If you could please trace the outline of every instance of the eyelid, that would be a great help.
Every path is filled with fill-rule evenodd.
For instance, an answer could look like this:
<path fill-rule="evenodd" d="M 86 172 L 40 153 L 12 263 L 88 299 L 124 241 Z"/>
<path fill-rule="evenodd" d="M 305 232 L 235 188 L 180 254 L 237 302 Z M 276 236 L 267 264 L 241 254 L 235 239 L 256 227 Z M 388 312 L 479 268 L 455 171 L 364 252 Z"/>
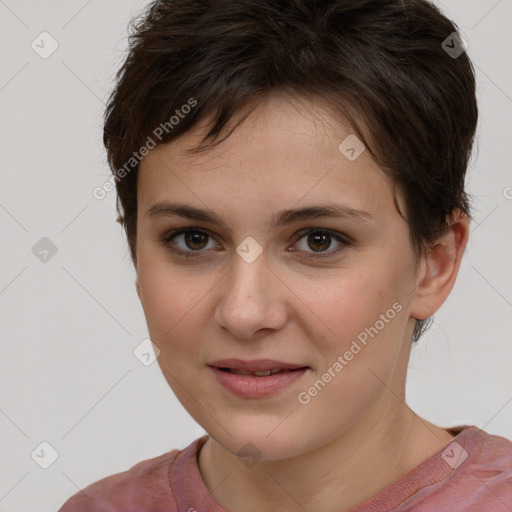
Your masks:
<path fill-rule="evenodd" d="M 187 257 L 195 257 L 200 256 L 204 257 L 212 251 L 210 250 L 205 250 L 191 251 L 193 250 L 185 251 L 177 248 L 173 248 L 171 244 L 174 237 L 184 234 L 193 233 L 200 233 L 214 240 L 218 243 L 217 239 L 217 235 L 213 235 L 209 230 L 202 228 L 192 226 L 190 227 L 181 228 L 172 230 L 164 235 L 161 240 L 165 247 L 175 254 Z"/>
<path fill-rule="evenodd" d="M 313 252 L 295 250 L 292 252 L 303 252 L 306 254 L 301 258 L 308 259 L 326 259 L 338 256 L 345 248 L 353 245 L 353 241 L 348 236 L 343 233 L 332 230 L 330 229 L 313 227 L 311 228 L 305 228 L 296 233 L 294 240 L 294 244 L 306 236 L 315 233 L 327 234 L 340 243 L 339 247 L 327 251 Z"/>
<path fill-rule="evenodd" d="M 335 256 L 346 247 L 353 245 L 352 239 L 343 233 L 326 228 L 312 227 L 302 229 L 295 234 L 293 238 L 293 244 L 308 235 L 314 233 L 320 233 L 329 235 L 341 244 L 341 248 L 333 249 L 328 251 L 312 252 L 296 250 L 290 252 L 305 252 L 306 256 L 302 257 L 306 259 L 326 258 Z M 207 257 L 212 250 L 199 250 L 195 251 L 191 250 L 187 251 L 171 247 L 171 242 L 174 237 L 184 234 L 193 233 L 201 233 L 217 241 L 217 235 L 212 234 L 208 229 L 191 226 L 173 230 L 167 233 L 161 238 L 161 242 L 171 251 L 179 256 L 190 257 Z"/>
<path fill-rule="evenodd" d="M 295 234 L 294 239 L 294 243 L 306 235 L 313 233 L 317 233 L 328 234 L 346 244 L 351 244 L 352 240 L 344 233 L 329 229 L 323 228 L 311 227 L 313 228 L 306 228 L 302 229 Z"/>

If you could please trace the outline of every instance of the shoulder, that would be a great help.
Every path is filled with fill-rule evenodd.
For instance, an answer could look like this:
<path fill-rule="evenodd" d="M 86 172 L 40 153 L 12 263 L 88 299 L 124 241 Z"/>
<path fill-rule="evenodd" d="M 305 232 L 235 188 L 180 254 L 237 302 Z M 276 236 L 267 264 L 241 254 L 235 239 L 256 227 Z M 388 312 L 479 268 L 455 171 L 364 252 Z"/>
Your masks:
<path fill-rule="evenodd" d="M 168 475 L 169 466 L 173 464 L 177 456 L 182 450 L 175 449 L 171 451 L 153 458 L 147 459 L 139 462 L 127 470 L 101 479 L 91 484 L 68 499 L 57 512 L 96 512 L 100 510 L 104 512 L 130 512 L 150 509 L 156 512 L 164 509 L 169 512 L 174 510 L 168 506 L 175 504 L 169 484 Z"/>
<path fill-rule="evenodd" d="M 469 430 L 467 443 L 468 447 L 467 449 L 475 454 L 474 459 L 478 468 L 486 471 L 493 467 L 494 472 L 498 473 L 507 474 L 510 478 L 512 475 L 512 441 L 500 436 L 491 434 L 472 425 Z"/>
<path fill-rule="evenodd" d="M 467 430 L 467 435 L 464 441 L 460 467 L 453 473 L 454 477 L 458 476 L 458 482 L 466 491 L 464 499 L 471 505 L 487 506 L 491 505 L 496 508 L 487 508 L 487 510 L 502 510 L 505 503 L 512 503 L 512 441 L 503 437 L 491 434 L 471 425 Z"/>

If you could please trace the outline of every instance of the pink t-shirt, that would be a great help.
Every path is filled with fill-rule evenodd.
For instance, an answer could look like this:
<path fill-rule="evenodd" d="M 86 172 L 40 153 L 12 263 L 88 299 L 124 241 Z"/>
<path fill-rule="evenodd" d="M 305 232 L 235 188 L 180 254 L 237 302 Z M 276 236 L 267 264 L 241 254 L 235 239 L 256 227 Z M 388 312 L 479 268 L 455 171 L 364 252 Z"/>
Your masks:
<path fill-rule="evenodd" d="M 370 499 L 354 508 L 349 512 L 382 512 L 386 511 L 403 512 L 512 512 L 512 442 L 502 437 L 488 434 L 475 426 L 464 425 L 446 429 L 451 434 L 457 436 L 443 448 L 421 463 L 400 479 Z M 205 435 L 195 440 L 184 450 L 173 450 L 157 457 L 141 461 L 128 470 L 99 480 L 72 496 L 57 512 L 226 512 L 214 499 L 202 480 L 197 463 L 196 454 L 209 436 Z"/>

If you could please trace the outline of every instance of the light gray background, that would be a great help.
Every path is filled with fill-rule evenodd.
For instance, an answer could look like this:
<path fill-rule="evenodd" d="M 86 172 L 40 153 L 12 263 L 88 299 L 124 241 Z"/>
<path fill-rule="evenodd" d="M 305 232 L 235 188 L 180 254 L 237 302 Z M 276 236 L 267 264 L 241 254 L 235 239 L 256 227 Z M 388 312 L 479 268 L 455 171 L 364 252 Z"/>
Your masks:
<path fill-rule="evenodd" d="M 115 222 L 115 192 L 100 202 L 91 193 L 110 176 L 102 144 L 102 117 L 104 104 L 126 45 L 127 23 L 147 1 L 100 0 L 0 0 L 1 67 L 0 72 L 0 154 L 1 164 L 0 213 L 1 238 L 0 297 L 1 330 L 0 415 L 1 437 L 0 512 L 54 512 L 72 493 L 103 477 L 129 468 L 137 462 L 186 445 L 205 432 L 186 413 L 168 387 L 156 363 L 146 368 L 132 352 L 149 333 L 134 286 L 135 276 L 120 226 Z M 477 71 L 480 114 L 478 140 L 468 178 L 470 192 L 476 196 L 476 220 L 456 286 L 432 328 L 412 353 L 407 392 L 409 405 L 422 416 L 442 426 L 473 424 L 491 433 L 512 438 L 511 340 L 512 320 L 512 187 L 511 159 L 512 63 L 511 32 L 512 0 L 446 0 L 440 4 L 461 29 Z M 48 59 L 42 59 L 30 46 L 43 30 L 49 32 L 60 46 Z M 47 263 L 41 262 L 31 250 L 45 236 L 59 249 Z M 44 440 L 58 452 L 58 459 L 44 470 L 30 457 L 35 449 L 41 462 L 51 452 L 36 450 Z"/>

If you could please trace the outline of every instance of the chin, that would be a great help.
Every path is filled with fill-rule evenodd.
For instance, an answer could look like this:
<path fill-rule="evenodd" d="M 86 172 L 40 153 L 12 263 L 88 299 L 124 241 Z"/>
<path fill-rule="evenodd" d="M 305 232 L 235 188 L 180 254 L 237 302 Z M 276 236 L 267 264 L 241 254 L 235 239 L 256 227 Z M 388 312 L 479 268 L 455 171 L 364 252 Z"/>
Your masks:
<path fill-rule="evenodd" d="M 261 421 L 257 427 L 253 418 L 245 425 L 240 424 L 235 428 L 232 424 L 227 427 L 229 434 L 219 426 L 212 430 L 205 429 L 213 439 L 227 451 L 236 456 L 246 459 L 245 463 L 248 467 L 258 461 L 287 459 L 302 454 L 306 448 L 304 440 L 310 437 L 295 430 L 290 433 L 290 424 L 285 429 L 283 425 L 277 428 L 275 421 L 271 425 Z"/>

